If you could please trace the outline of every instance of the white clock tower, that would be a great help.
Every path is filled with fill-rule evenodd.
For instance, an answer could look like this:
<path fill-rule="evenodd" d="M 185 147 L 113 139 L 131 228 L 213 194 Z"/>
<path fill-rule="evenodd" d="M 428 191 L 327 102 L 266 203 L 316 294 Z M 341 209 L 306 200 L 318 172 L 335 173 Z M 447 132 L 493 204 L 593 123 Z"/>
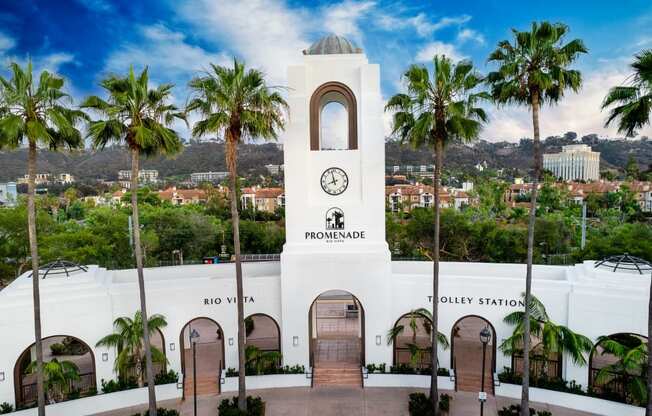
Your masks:
<path fill-rule="evenodd" d="M 391 260 L 385 236 L 383 103 L 380 90 L 379 65 L 369 63 L 365 54 L 346 39 L 332 35 L 320 40 L 304 51 L 303 64 L 288 68 L 290 114 L 284 137 L 285 190 L 286 200 L 286 241 L 281 258 L 282 311 L 284 327 L 298 333 L 284 334 L 283 356 L 286 364 L 310 364 L 312 331 L 306 312 L 319 295 L 330 290 L 347 292 L 356 297 L 366 316 L 373 316 L 375 320 L 363 320 L 362 336 L 363 347 L 362 362 L 390 362 L 386 347 L 377 345 L 376 335 L 386 334 L 389 320 L 389 283 L 391 271 Z"/>

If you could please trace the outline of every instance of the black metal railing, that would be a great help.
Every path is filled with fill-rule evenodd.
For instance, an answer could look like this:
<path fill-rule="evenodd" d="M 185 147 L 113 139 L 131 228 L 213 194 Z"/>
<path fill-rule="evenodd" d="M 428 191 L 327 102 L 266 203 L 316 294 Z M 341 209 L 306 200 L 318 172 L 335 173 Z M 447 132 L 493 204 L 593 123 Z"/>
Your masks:
<path fill-rule="evenodd" d="M 64 397 L 73 392 L 78 392 L 81 397 L 92 392 L 96 392 L 96 381 L 94 372 L 86 373 L 80 374 L 78 380 L 70 381 L 67 392 L 63 394 Z M 38 398 L 37 383 L 29 383 L 21 386 L 21 397 L 22 401 L 19 405 L 23 406 L 28 406 L 36 402 Z M 62 395 L 61 390 L 56 390 L 54 393 L 58 396 Z"/>

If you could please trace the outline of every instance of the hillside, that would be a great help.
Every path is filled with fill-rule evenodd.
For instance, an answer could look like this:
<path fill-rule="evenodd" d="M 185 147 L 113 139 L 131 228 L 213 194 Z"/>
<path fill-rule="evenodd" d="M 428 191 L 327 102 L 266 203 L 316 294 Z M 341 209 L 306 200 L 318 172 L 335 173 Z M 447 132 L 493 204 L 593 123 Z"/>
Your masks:
<path fill-rule="evenodd" d="M 85 151 L 57 153 L 43 151 L 39 153 L 38 172 L 57 173 L 69 172 L 79 179 L 99 179 L 116 180 L 118 170 L 129 168 L 130 158 L 124 150 L 119 148 L 109 148 L 102 151 Z M 523 139 L 518 143 L 477 141 L 473 146 L 453 143 L 447 147 L 445 162 L 447 168 L 467 170 L 482 162 L 493 168 L 508 168 L 527 171 L 531 165 L 532 140 Z M 588 143 L 601 154 L 601 169 L 623 169 L 631 155 L 639 164 L 642 171 L 652 164 L 652 140 L 599 139 L 594 135 L 585 136 L 578 140 L 572 132 L 561 136 L 549 137 L 543 141 L 543 152 L 559 152 L 563 145 L 574 143 Z M 196 143 L 185 147 L 183 152 L 173 159 L 159 157 L 143 160 L 143 169 L 157 169 L 161 177 L 188 175 L 193 172 L 212 171 L 225 171 L 224 145 L 219 143 Z M 275 143 L 261 145 L 249 144 L 239 146 L 238 168 L 243 172 L 263 171 L 265 164 L 283 164 L 283 152 Z M 386 143 L 386 166 L 432 164 L 432 152 L 428 149 L 415 150 L 391 141 Z M 13 152 L 0 152 L 0 181 L 14 180 L 26 173 L 27 152 L 23 149 Z"/>

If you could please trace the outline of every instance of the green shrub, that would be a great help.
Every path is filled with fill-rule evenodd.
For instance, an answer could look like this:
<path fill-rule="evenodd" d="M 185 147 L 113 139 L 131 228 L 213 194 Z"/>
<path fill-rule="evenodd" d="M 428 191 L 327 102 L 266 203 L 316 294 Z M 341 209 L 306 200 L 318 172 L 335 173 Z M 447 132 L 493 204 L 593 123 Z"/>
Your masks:
<path fill-rule="evenodd" d="M 160 373 L 155 375 L 155 385 L 168 384 L 174 383 L 178 382 L 179 378 L 178 373 L 170 369 L 167 373 L 163 372 Z"/>
<path fill-rule="evenodd" d="M 13 410 L 14 410 L 12 405 L 6 402 L 2 402 L 4 403 L 0 403 L 0 414 L 5 414 L 13 412 Z"/>
<path fill-rule="evenodd" d="M 218 407 L 218 414 L 221 416 L 264 416 L 265 412 L 265 404 L 260 397 L 247 396 L 247 411 L 245 412 L 238 409 L 238 401 L 237 397 L 233 397 L 230 399 L 226 399 L 222 400 Z"/>
<path fill-rule="evenodd" d="M 555 391 L 564 392 L 580 395 L 587 395 L 587 393 L 583 390 L 581 385 L 578 384 L 573 380 L 569 382 L 557 377 L 553 378 L 531 375 L 530 380 L 530 387 L 536 387 Z M 522 376 L 514 373 L 512 369 L 505 367 L 503 371 L 497 376 L 502 383 L 517 384 L 522 384 Z"/>
<path fill-rule="evenodd" d="M 277 367 L 278 366 L 265 367 L 260 373 L 256 372 L 254 368 L 246 368 L 246 376 L 255 375 L 260 375 L 283 374 L 305 374 L 305 367 L 302 365 L 295 365 L 291 366 Z M 238 370 L 234 368 L 228 368 L 226 371 L 226 377 L 238 377 Z"/>
<path fill-rule="evenodd" d="M 134 377 L 130 377 L 125 380 L 119 379 L 118 381 L 114 380 L 111 380 L 107 382 L 103 379 L 101 381 L 101 387 L 102 393 L 111 393 L 124 390 L 133 389 L 138 387 L 138 383 Z"/>
<path fill-rule="evenodd" d="M 250 336 L 253 331 L 255 327 L 255 325 L 254 321 L 252 317 L 249 317 L 245 319 L 245 330 L 247 338 L 249 336 Z"/>
<path fill-rule="evenodd" d="M 508 407 L 504 407 L 498 411 L 498 416 L 520 416 L 521 412 L 521 408 L 519 404 L 513 404 Z M 530 407 L 529 411 L 531 416 L 552 416 L 552 413 L 546 410 L 541 411 L 537 411 L 536 409 Z"/>
<path fill-rule="evenodd" d="M 157 416 L 179 416 L 180 414 L 177 410 L 173 409 L 159 408 L 157 408 Z M 134 416 L 149 416 L 149 410 L 148 410 L 144 413 L 138 413 L 131 415 Z"/>
<path fill-rule="evenodd" d="M 424 393 L 411 393 L 409 396 L 409 403 L 408 407 L 410 416 L 432 416 L 434 412 L 432 409 L 433 404 L 431 399 Z M 441 394 L 438 406 L 441 411 L 447 413 L 450 409 L 451 396 L 447 394 Z"/>
<path fill-rule="evenodd" d="M 59 343 L 55 343 L 50 346 L 50 350 L 52 355 L 55 356 L 65 355 L 66 353 L 66 348 L 63 344 Z"/>

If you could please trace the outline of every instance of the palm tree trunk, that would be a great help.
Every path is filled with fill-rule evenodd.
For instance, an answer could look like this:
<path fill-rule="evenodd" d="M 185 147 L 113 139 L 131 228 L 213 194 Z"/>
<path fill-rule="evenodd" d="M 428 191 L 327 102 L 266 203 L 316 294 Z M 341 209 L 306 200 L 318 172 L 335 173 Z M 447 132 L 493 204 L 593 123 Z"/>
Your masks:
<path fill-rule="evenodd" d="M 436 416 L 439 414 L 438 400 L 439 398 L 437 382 L 438 361 L 437 356 L 438 343 L 437 339 L 438 329 L 438 299 L 439 271 L 440 229 L 440 197 L 439 193 L 443 160 L 443 141 L 440 139 L 435 139 L 435 167 L 433 175 L 434 201 L 434 231 L 433 254 L 433 267 L 432 330 L 432 337 L 431 360 L 432 365 L 430 394 L 433 405 L 433 414 Z"/>
<path fill-rule="evenodd" d="M 35 181 L 37 150 L 35 141 L 30 140 L 29 144 L 28 163 L 28 198 L 27 202 L 28 226 L 28 230 L 32 268 L 33 298 L 34 321 L 35 337 L 36 361 L 37 394 L 38 412 L 38 416 L 45 416 L 45 396 L 43 370 L 43 356 L 40 303 L 38 243 L 37 244 L 35 201 Z"/>
<path fill-rule="evenodd" d="M 652 278 L 650 287 L 648 309 L 648 325 L 647 348 L 648 355 L 647 362 L 647 392 L 648 394 L 646 410 L 646 416 L 652 416 Z"/>
<path fill-rule="evenodd" d="M 532 273 L 534 244 L 534 231 L 536 216 L 536 206 L 539 178 L 541 171 L 540 141 L 539 120 L 539 97 L 537 92 L 533 92 L 532 97 L 532 115 L 534 135 L 533 141 L 534 147 L 534 177 L 532 183 L 531 198 L 531 202 L 528 227 L 526 280 L 524 325 L 523 352 L 523 372 L 521 406 L 521 416 L 530 416 L 529 407 L 529 387 L 530 365 L 529 353 L 530 351 L 530 312 L 529 307 L 531 296 Z"/>
<path fill-rule="evenodd" d="M 243 411 L 246 411 L 247 403 L 246 399 L 245 368 L 245 333 L 243 291 L 243 281 L 241 261 L 239 229 L 239 217 L 237 195 L 237 159 L 237 145 L 238 137 L 229 131 L 226 143 L 227 149 L 227 165 L 229 170 L 230 182 L 230 202 L 232 219 L 233 241 L 235 256 L 236 284 L 238 332 L 238 408 Z"/>
<path fill-rule="evenodd" d="M 143 260 L 141 248 L 140 228 L 137 197 L 138 185 L 139 163 L 139 150 L 136 148 L 131 150 L 132 154 L 131 179 L 131 194 L 132 214 L 133 234 L 134 242 L 133 246 L 137 269 L 142 320 L 143 324 L 143 337 L 145 352 L 145 360 L 149 399 L 149 416 L 156 416 L 156 396 L 149 333 L 147 326 L 148 320 L 146 305 L 146 298 L 143 267 Z M 142 381 L 142 375 L 138 378 Z"/>

